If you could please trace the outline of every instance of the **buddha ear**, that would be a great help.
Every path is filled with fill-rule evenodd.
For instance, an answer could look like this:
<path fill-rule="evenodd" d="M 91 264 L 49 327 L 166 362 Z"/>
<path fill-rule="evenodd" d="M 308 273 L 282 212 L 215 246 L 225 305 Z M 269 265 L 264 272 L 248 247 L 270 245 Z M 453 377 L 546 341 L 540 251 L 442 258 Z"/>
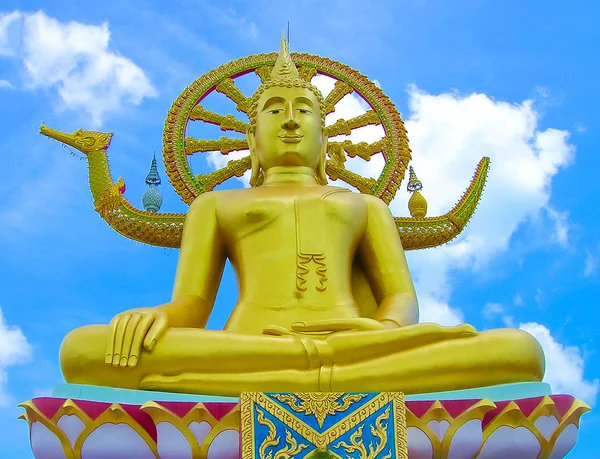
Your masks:
<path fill-rule="evenodd" d="M 256 144 L 254 134 L 252 128 L 247 129 L 247 140 L 250 152 L 251 166 L 251 170 L 250 185 L 254 187 L 258 185 L 260 181 L 261 171 L 260 164 L 258 156 L 256 152 Z"/>
<path fill-rule="evenodd" d="M 319 184 L 323 185 L 327 185 L 328 182 L 326 172 L 326 155 L 328 143 L 328 138 L 326 134 L 323 134 L 322 139 L 322 144 L 319 161 L 317 165 L 316 174 L 316 180 Z"/>

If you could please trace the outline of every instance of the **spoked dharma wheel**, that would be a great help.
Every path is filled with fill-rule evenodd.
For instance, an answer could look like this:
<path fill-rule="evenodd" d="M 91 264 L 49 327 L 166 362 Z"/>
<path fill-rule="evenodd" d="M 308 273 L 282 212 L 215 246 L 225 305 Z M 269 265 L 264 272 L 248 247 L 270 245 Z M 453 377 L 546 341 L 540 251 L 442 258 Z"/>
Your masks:
<path fill-rule="evenodd" d="M 251 167 L 249 154 L 241 159 L 232 159 L 225 167 L 206 174 L 194 175 L 188 161 L 190 155 L 206 152 L 217 151 L 224 155 L 249 149 L 245 138 L 197 139 L 187 135 L 188 122 L 203 122 L 219 126 L 221 130 L 245 134 L 248 127 L 247 116 L 251 95 L 244 95 L 234 80 L 253 71 L 264 82 L 268 80 L 278 54 L 273 53 L 250 56 L 233 61 L 215 69 L 197 79 L 175 100 L 165 121 L 163 154 L 167 173 L 174 188 L 185 203 L 190 204 L 197 196 L 234 177 L 240 177 Z M 329 141 L 326 174 L 333 180 L 341 180 L 362 192 L 378 196 L 387 204 L 391 202 L 400 185 L 411 156 L 406 132 L 401 117 L 393 104 L 377 86 L 362 74 L 338 62 L 313 55 L 292 53 L 291 56 L 302 78 L 309 82 L 316 74 L 325 75 L 336 80 L 334 89 L 325 98 L 326 114 L 332 113 L 340 100 L 349 93 L 359 96 L 371 107 L 366 113 L 348 120 L 341 119 L 326 127 L 326 133 L 330 139 L 343 135 L 349 135 L 358 128 L 370 125 L 380 125 L 384 132 L 384 137 L 373 143 L 354 143 L 349 140 Z M 357 157 L 368 162 L 375 155 L 382 155 L 385 162 L 378 179 L 366 178 L 345 168 L 345 159 Z M 232 115 L 222 115 L 203 107 L 203 101 L 213 90 L 221 93 L 234 102 L 238 111 L 245 116 L 243 121 Z"/>

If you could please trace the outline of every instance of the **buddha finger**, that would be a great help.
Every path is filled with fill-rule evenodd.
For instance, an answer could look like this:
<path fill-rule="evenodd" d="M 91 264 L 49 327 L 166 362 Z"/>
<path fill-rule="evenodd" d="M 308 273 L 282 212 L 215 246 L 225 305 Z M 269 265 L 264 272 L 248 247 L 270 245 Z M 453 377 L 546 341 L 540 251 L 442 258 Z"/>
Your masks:
<path fill-rule="evenodd" d="M 386 327 L 379 322 L 372 319 L 362 318 L 356 318 L 354 319 L 337 319 L 303 322 L 296 322 L 292 324 L 292 330 L 299 332 L 337 332 L 355 330 L 365 331 L 372 330 L 380 330 Z"/>
<path fill-rule="evenodd" d="M 129 359 L 132 346 L 132 342 L 136 331 L 140 322 L 142 315 L 138 313 L 133 313 L 125 331 L 124 336 L 121 353 L 120 366 L 123 367 L 127 366 Z"/>
<path fill-rule="evenodd" d="M 262 330 L 262 334 L 272 336 L 301 336 L 302 334 L 280 326 L 275 325 L 271 325 L 266 327 Z"/>
<path fill-rule="evenodd" d="M 112 364 L 114 350 L 114 346 L 116 334 L 117 327 L 120 320 L 120 316 L 115 316 L 111 321 L 109 325 L 110 331 L 108 334 L 107 345 L 105 359 L 105 364 Z"/>
<path fill-rule="evenodd" d="M 327 321 L 303 322 L 296 322 L 292 323 L 291 327 L 293 331 L 301 333 L 327 332 L 331 333 L 332 332 L 346 331 L 353 330 L 355 327 L 348 323 L 344 322 L 339 322 L 336 320 L 325 320 Z"/>
<path fill-rule="evenodd" d="M 133 338 L 132 343 L 128 364 L 129 367 L 135 367 L 139 358 L 141 351 L 143 341 L 149 330 L 154 320 L 154 317 L 150 315 L 143 315 L 135 331 L 135 334 Z"/>
<path fill-rule="evenodd" d="M 151 352 L 154 348 L 158 339 L 159 339 L 166 330 L 168 326 L 168 322 L 167 317 L 164 313 L 157 313 L 154 320 L 149 329 L 145 337 L 143 344 L 144 348 L 148 351 Z"/>
<path fill-rule="evenodd" d="M 114 351 L 112 363 L 113 366 L 119 366 L 121 353 L 125 331 L 131 317 L 131 314 L 122 314 L 118 323 L 116 329 L 114 344 Z"/>

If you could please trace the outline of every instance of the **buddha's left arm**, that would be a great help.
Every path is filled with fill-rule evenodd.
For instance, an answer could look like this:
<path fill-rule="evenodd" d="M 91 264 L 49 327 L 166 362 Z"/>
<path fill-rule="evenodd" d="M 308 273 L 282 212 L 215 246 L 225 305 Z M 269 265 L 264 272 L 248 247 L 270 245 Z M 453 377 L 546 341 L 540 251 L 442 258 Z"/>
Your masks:
<path fill-rule="evenodd" d="M 387 205 L 380 198 L 362 195 L 366 198 L 368 209 L 368 223 L 358 249 L 359 254 L 378 306 L 374 319 L 392 327 L 416 324 L 419 319 L 417 297 L 404 252 L 393 217 Z"/>

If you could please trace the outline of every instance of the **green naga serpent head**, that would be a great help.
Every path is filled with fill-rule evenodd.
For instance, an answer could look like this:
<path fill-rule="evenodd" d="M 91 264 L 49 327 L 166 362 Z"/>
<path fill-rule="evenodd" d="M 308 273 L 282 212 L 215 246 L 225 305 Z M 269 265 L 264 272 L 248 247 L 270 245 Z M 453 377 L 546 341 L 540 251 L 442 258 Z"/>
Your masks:
<path fill-rule="evenodd" d="M 88 154 L 100 150 L 107 150 L 110 145 L 113 133 L 105 133 L 94 131 L 89 131 L 80 129 L 71 134 L 52 129 L 42 124 L 40 131 L 41 134 L 70 146 L 80 151 L 85 154 Z"/>

